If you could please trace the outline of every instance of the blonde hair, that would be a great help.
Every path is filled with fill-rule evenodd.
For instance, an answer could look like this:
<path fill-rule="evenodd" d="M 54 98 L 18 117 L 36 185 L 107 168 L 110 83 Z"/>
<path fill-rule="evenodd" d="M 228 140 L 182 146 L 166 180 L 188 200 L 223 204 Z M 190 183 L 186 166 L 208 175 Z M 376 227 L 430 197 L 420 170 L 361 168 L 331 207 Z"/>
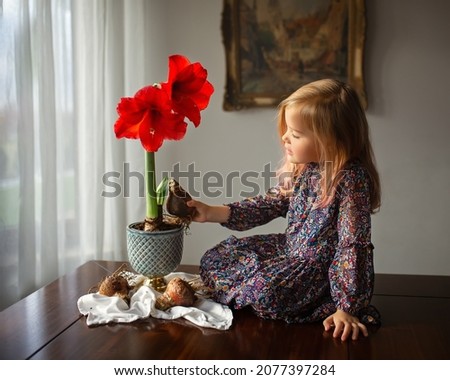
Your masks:
<path fill-rule="evenodd" d="M 342 171 L 351 160 L 357 160 L 367 170 L 370 181 L 370 195 L 371 211 L 374 212 L 379 209 L 381 201 L 381 194 L 379 174 L 376 168 L 374 156 L 369 134 L 368 122 L 358 96 L 352 87 L 342 82 L 331 79 L 323 79 L 305 85 L 301 87 L 280 103 L 278 110 L 278 129 L 280 140 L 286 132 L 287 128 L 285 118 L 286 109 L 293 110 L 299 114 L 304 125 L 312 131 L 315 137 L 316 149 L 319 155 L 319 164 L 322 172 L 321 187 L 321 193 L 328 196 L 322 196 L 318 205 L 322 206 L 328 203 L 335 192 L 342 175 Z M 304 169 L 304 165 L 290 163 L 286 156 L 278 173 L 286 177 L 283 182 L 292 184 L 292 179 L 299 176 Z"/>

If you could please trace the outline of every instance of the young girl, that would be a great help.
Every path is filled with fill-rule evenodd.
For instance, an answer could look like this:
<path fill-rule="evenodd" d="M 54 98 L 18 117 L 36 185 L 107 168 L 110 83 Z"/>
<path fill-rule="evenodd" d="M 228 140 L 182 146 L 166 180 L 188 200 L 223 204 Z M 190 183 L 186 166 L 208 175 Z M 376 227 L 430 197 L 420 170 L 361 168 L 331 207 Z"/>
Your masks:
<path fill-rule="evenodd" d="M 242 231 L 264 224 L 280 216 L 287 217 L 288 223 L 285 233 L 253 236 L 241 238 L 230 237 L 205 253 L 201 260 L 200 273 L 204 283 L 212 289 L 215 300 L 239 309 L 250 305 L 259 317 L 285 320 L 289 322 L 312 322 L 322 320 L 326 331 L 334 328 L 333 337 L 357 339 L 359 334 L 368 335 L 366 324 L 379 324 L 379 314 L 370 304 L 374 284 L 373 247 L 371 240 L 371 214 L 380 207 L 380 185 L 370 140 L 367 120 L 357 95 L 351 87 L 338 81 L 326 79 L 304 85 L 280 103 L 278 118 L 279 134 L 285 149 L 285 163 L 281 171 L 281 183 L 263 195 L 222 206 L 213 206 L 194 200 L 187 204 L 196 208 L 194 222 L 218 222 L 231 229 Z"/>

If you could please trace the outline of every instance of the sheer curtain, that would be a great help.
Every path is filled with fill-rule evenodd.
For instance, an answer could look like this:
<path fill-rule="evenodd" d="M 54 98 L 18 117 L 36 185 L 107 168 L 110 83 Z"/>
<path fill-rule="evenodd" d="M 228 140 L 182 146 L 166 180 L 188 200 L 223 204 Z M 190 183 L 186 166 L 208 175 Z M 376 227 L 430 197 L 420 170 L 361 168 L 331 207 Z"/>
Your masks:
<path fill-rule="evenodd" d="M 107 0 L 0 0 L 0 257 L 1 310 L 40 287 L 91 259 L 126 260 L 125 228 L 128 222 L 138 220 L 144 207 L 144 198 L 124 196 L 123 191 L 113 197 L 104 197 L 104 175 L 112 172 L 123 189 L 124 163 L 129 162 L 133 170 L 142 172 L 143 153 L 138 144 L 116 140 L 113 131 L 117 103 L 121 96 L 132 96 L 136 90 L 149 82 L 153 72 L 158 69 L 149 67 L 151 47 L 144 42 L 144 37 L 159 24 L 150 7 L 158 12 L 165 11 L 161 1 Z M 133 183 L 129 192 L 138 194 L 140 184 Z M 156 22 L 150 26 L 152 16 Z M 164 52 L 158 51 L 158 55 L 165 56 Z"/>

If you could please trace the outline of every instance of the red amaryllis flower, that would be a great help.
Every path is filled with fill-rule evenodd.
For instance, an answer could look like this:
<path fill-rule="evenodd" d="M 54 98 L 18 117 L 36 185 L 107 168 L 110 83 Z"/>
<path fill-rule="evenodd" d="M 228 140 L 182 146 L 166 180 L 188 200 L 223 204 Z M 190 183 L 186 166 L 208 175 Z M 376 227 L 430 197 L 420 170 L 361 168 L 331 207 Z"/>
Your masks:
<path fill-rule="evenodd" d="M 117 138 L 125 138 L 140 139 L 145 150 L 149 152 L 156 152 L 161 146 L 165 139 L 174 140 L 179 140 L 183 138 L 186 132 L 187 124 L 184 120 L 184 115 L 177 114 L 172 111 L 172 105 L 167 93 L 158 87 L 152 86 L 147 86 L 138 91 L 134 97 L 122 98 L 117 107 L 117 111 L 119 115 L 114 127 Z"/>
<path fill-rule="evenodd" d="M 186 57 L 179 55 L 173 55 L 169 57 L 169 67 L 168 82 L 160 84 L 172 100 L 174 112 L 182 114 L 186 117 L 197 127 L 200 123 L 201 117 L 199 112 L 207 107 L 211 96 L 214 91 L 212 84 L 207 81 L 207 71 L 199 62 L 191 63 Z"/>
<path fill-rule="evenodd" d="M 156 187 L 155 153 L 161 146 L 166 139 L 179 140 L 183 138 L 186 132 L 187 126 L 186 117 L 197 127 L 200 123 L 200 111 L 206 108 L 214 90 L 212 85 L 206 79 L 207 73 L 200 63 L 190 63 L 188 59 L 180 55 L 174 55 L 169 58 L 169 69 L 168 82 L 145 87 L 138 91 L 134 97 L 122 98 L 117 106 L 118 118 L 114 125 L 116 137 L 121 138 L 140 139 L 141 143 L 145 150 L 146 206 L 145 230 L 153 231 L 158 229 L 163 221 L 161 207 L 164 203 L 165 182 L 168 178 L 164 178 L 160 185 Z"/>

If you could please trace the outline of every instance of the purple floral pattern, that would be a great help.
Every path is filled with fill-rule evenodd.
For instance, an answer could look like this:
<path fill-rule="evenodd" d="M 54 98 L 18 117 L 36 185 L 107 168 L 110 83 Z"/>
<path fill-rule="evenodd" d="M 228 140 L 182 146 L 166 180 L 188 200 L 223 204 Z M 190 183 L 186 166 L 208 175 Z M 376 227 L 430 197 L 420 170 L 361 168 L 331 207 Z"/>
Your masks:
<path fill-rule="evenodd" d="M 344 171 L 333 200 L 326 207 L 316 207 L 320 177 L 318 164 L 309 164 L 295 183 L 293 194 L 289 197 L 283 196 L 277 187 L 270 189 L 267 194 L 229 204 L 231 212 L 228 222 L 222 225 L 234 230 L 243 231 L 266 223 L 278 217 L 287 217 L 288 224 L 285 233 L 260 235 L 237 238 L 233 235 L 206 252 L 201 260 L 200 273 L 204 283 L 212 289 L 214 300 L 238 309 L 249 306 L 262 318 L 281 319 L 290 322 L 312 322 L 324 319 L 338 308 L 359 317 L 363 323 L 379 323 L 380 317 L 375 308 L 370 305 L 374 285 L 373 246 L 371 242 L 371 223 L 368 175 L 364 169 L 354 162 Z"/>

